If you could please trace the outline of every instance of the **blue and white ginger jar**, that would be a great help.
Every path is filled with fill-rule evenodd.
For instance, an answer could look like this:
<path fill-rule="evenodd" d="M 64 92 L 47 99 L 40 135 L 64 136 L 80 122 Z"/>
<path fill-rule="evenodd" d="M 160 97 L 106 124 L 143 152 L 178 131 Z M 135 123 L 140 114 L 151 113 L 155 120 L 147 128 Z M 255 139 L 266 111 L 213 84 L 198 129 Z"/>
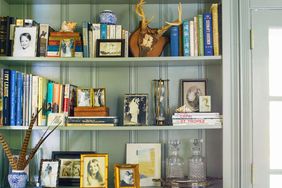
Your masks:
<path fill-rule="evenodd" d="M 115 14 L 110 10 L 106 10 L 102 11 L 99 15 L 100 22 L 101 24 L 116 25 L 117 23 L 117 18 Z"/>
<path fill-rule="evenodd" d="M 25 172 L 21 170 L 15 170 L 11 172 L 8 176 L 8 181 L 11 188 L 25 188 L 27 183 L 28 176 L 27 176 L 26 172 Z"/>

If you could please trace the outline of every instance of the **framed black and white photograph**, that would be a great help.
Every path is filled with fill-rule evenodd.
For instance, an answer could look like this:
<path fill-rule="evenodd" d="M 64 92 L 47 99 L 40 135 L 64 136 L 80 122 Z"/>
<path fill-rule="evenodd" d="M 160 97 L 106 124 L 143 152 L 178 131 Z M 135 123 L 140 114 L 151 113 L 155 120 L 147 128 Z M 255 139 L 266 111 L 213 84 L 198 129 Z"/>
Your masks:
<path fill-rule="evenodd" d="M 106 93 L 105 88 L 95 88 L 93 89 L 94 91 L 94 95 L 93 106 L 96 107 L 101 107 L 106 106 L 106 95 L 105 95 Z"/>
<path fill-rule="evenodd" d="M 62 186 L 79 186 L 80 182 L 80 173 L 81 169 L 80 164 L 80 155 L 83 154 L 93 154 L 96 152 L 90 151 L 53 151 L 52 154 L 52 159 L 55 160 L 60 160 L 60 164 L 59 179 L 59 185 Z"/>
<path fill-rule="evenodd" d="M 202 112 L 211 112 L 211 96 L 200 96 L 199 99 L 199 111 Z"/>
<path fill-rule="evenodd" d="M 186 105 L 192 113 L 193 112 L 199 112 L 199 96 L 204 96 L 207 94 L 206 91 L 207 80 L 203 79 L 204 80 L 181 80 L 181 106 Z"/>
<path fill-rule="evenodd" d="M 140 177 L 139 174 L 139 164 L 115 164 L 114 169 L 115 184 L 115 188 L 128 187 L 136 188 L 140 187 L 140 183 L 139 181 Z"/>
<path fill-rule="evenodd" d="M 75 46 L 74 39 L 72 38 L 65 38 L 67 39 L 62 39 L 60 42 L 60 56 L 63 57 L 74 57 L 75 50 Z"/>
<path fill-rule="evenodd" d="M 14 39 L 13 54 L 14 57 L 36 57 L 37 47 L 37 30 L 38 30 L 36 26 L 32 27 L 15 27 Z"/>
<path fill-rule="evenodd" d="M 92 105 L 92 94 L 93 90 L 91 89 L 85 88 L 87 89 L 78 88 L 77 91 L 77 106 L 80 107 L 91 107 Z"/>
<path fill-rule="evenodd" d="M 124 97 L 124 113 L 123 124 L 126 125 L 147 125 L 148 123 L 148 94 L 126 94 Z"/>
<path fill-rule="evenodd" d="M 42 187 L 56 187 L 58 183 L 58 178 L 60 166 L 60 162 L 61 161 L 57 160 L 41 159 L 40 167 L 39 180 L 40 183 Z"/>
<path fill-rule="evenodd" d="M 99 57 L 124 57 L 124 39 L 98 39 L 97 42 L 97 49 L 96 56 Z"/>

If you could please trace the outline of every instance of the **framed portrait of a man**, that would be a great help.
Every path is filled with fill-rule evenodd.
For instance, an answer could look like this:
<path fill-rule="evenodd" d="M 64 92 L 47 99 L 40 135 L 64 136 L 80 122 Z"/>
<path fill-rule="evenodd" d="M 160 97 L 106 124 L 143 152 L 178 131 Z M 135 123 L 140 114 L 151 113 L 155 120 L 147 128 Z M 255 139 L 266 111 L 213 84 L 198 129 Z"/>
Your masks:
<path fill-rule="evenodd" d="M 125 94 L 124 99 L 124 113 L 123 124 L 126 125 L 147 125 L 148 123 L 148 94 Z"/>
<path fill-rule="evenodd" d="M 61 161 L 57 160 L 41 159 L 40 168 L 39 180 L 40 184 L 44 187 L 56 187 L 58 182 L 58 177 L 60 166 L 60 162 Z"/>
<path fill-rule="evenodd" d="M 80 162 L 80 155 L 83 154 L 93 154 L 96 152 L 90 151 L 53 151 L 52 154 L 52 159 L 55 160 L 60 160 L 61 168 L 60 166 L 59 177 L 59 185 L 62 186 L 79 186 L 80 178 L 80 173 L 81 169 Z"/>
<path fill-rule="evenodd" d="M 135 188 L 139 188 L 140 186 L 139 178 L 140 180 L 139 173 L 139 165 L 137 164 L 115 164 L 114 168 L 115 184 L 115 188 L 128 187 Z"/>
<path fill-rule="evenodd" d="M 80 183 L 80 187 L 88 187 L 95 188 L 99 187 L 108 188 L 108 154 L 82 154 L 81 157 L 81 166 Z"/>
<path fill-rule="evenodd" d="M 199 97 L 201 96 L 205 96 L 207 93 L 207 88 L 206 90 L 207 84 L 207 80 L 205 79 L 201 79 L 203 80 L 181 80 L 181 106 L 186 105 L 187 109 L 188 107 L 191 112 L 199 112 Z"/>
<path fill-rule="evenodd" d="M 14 39 L 13 54 L 14 57 L 36 57 L 37 47 L 37 33 L 38 28 L 35 26 L 31 27 L 15 27 Z"/>

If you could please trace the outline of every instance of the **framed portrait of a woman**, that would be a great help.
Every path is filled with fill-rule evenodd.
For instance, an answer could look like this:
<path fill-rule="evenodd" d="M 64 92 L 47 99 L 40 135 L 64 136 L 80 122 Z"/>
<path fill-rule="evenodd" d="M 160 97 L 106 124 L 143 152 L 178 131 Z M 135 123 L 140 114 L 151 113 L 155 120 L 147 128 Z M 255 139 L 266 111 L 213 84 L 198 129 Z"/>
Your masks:
<path fill-rule="evenodd" d="M 199 98 L 200 96 L 204 96 L 207 94 L 206 90 L 207 92 L 206 86 L 207 88 L 207 81 L 206 79 L 196 80 L 183 80 L 185 79 L 181 80 L 181 106 L 186 105 L 192 113 L 193 112 L 199 112 Z"/>
<path fill-rule="evenodd" d="M 86 187 L 95 188 L 100 187 L 107 188 L 108 186 L 108 154 L 82 154 L 81 157 L 81 166 L 80 183 L 80 187 Z"/>

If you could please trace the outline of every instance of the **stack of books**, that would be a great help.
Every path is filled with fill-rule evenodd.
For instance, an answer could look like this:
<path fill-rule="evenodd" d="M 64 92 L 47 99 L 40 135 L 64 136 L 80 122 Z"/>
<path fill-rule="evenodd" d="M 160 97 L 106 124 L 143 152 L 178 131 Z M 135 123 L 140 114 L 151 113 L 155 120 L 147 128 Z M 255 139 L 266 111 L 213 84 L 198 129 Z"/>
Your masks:
<path fill-rule="evenodd" d="M 66 126 L 117 126 L 119 121 L 117 116 L 105 116 L 95 117 L 97 116 L 90 117 L 86 117 L 80 116 L 82 117 L 69 117 L 67 118 L 67 122 Z"/>
<path fill-rule="evenodd" d="M 177 126 L 194 125 L 208 125 L 221 126 L 222 124 L 222 119 L 219 113 L 215 112 L 211 113 L 202 113 L 198 112 L 200 113 L 174 113 L 173 117 L 172 115 L 172 120 L 173 126 Z"/>

